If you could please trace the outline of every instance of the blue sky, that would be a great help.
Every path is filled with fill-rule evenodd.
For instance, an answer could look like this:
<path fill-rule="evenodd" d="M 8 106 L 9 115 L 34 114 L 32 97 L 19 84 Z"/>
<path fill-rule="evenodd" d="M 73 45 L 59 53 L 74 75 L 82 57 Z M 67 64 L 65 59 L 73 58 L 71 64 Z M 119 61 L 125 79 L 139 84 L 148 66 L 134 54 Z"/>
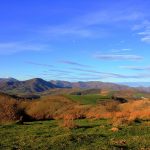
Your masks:
<path fill-rule="evenodd" d="M 133 81 L 138 82 L 142 81 L 145 82 L 150 81 L 150 65 L 149 61 L 150 55 L 150 12 L 149 8 L 150 4 L 149 0 L 84 0 L 21 0 L 6 0 L 0 2 L 0 77 L 13 77 L 22 80 L 38 77 L 48 80 L 88 81 L 96 80 L 96 81 L 119 82 L 129 82 Z"/>

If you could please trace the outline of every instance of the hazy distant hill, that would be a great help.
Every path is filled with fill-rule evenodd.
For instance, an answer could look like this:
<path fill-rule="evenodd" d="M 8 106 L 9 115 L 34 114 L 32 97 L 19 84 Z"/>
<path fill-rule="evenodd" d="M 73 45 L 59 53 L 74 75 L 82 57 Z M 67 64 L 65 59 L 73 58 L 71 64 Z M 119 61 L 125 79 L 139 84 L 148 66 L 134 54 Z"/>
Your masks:
<path fill-rule="evenodd" d="M 53 81 L 55 80 L 49 81 L 57 86 L 59 86 L 63 88 L 69 87 L 72 88 L 78 88 L 93 89 L 101 89 L 116 90 L 121 90 L 128 89 L 129 87 L 125 85 L 120 85 L 113 83 L 102 82 L 98 81 L 82 82 L 73 82 L 61 81 L 57 80 L 55 81 Z"/>
<path fill-rule="evenodd" d="M 118 83 L 116 84 L 126 85 L 132 87 L 150 87 L 150 82 L 120 82 L 122 83 Z"/>
<path fill-rule="evenodd" d="M 71 82 L 58 80 L 51 80 L 50 83 L 51 83 L 62 88 L 73 88 L 73 83 Z"/>
<path fill-rule="evenodd" d="M 118 83 L 121 85 L 125 85 L 136 88 L 138 90 L 144 92 L 142 91 L 146 92 L 150 92 L 150 82 L 125 82 L 123 83 Z"/>
<path fill-rule="evenodd" d="M 39 78 L 36 78 L 24 81 L 19 81 L 13 78 L 0 78 L 0 91 L 11 94 L 34 94 L 42 92 L 51 92 L 57 93 L 64 88 L 83 89 L 96 89 L 107 90 L 116 91 L 132 89 L 134 89 L 130 87 L 125 85 L 123 85 L 113 83 L 96 81 L 84 82 L 74 82 L 62 81 L 58 80 L 54 81 L 55 80 L 49 81 L 49 82 Z M 142 91 L 150 92 L 150 88 L 146 87 L 140 87 L 135 89 Z M 57 89 L 55 88 L 61 88 L 58 90 L 53 91 L 52 89 Z M 73 91 L 76 92 L 77 90 Z M 60 93 L 62 93 L 61 91 Z"/>
<path fill-rule="evenodd" d="M 150 92 L 150 87 L 137 87 L 137 88 L 139 91 Z"/>
<path fill-rule="evenodd" d="M 16 79 L 12 78 L 0 78 L 0 82 L 11 82 L 18 81 Z"/>

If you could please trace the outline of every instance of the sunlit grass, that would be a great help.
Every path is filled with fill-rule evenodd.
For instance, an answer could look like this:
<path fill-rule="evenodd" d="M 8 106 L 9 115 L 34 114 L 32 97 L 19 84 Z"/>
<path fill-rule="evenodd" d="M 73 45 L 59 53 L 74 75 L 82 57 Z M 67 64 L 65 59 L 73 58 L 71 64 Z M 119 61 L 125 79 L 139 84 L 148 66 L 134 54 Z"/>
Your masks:
<path fill-rule="evenodd" d="M 90 150 L 109 149 L 117 147 L 126 147 L 127 149 L 131 149 L 150 148 L 150 142 L 149 144 L 150 134 L 150 126 L 144 122 L 138 124 L 134 124 L 131 126 L 126 126 L 120 129 L 116 132 L 111 131 L 112 126 L 109 121 L 105 119 L 97 120 L 92 120 L 82 119 L 74 121 L 78 126 L 77 128 L 69 129 L 64 127 L 60 127 L 59 124 L 61 120 L 55 121 L 56 120 L 47 121 L 43 121 L 29 122 L 22 125 L 11 124 L 7 125 L 0 125 L 0 150 L 13 149 L 44 149 L 60 150 L 58 149 L 73 150 L 83 149 Z"/>
<path fill-rule="evenodd" d="M 82 104 L 86 104 L 84 105 L 89 104 L 96 104 L 101 101 L 105 100 L 109 100 L 111 98 L 108 96 L 102 96 L 98 94 L 89 94 L 87 95 L 67 95 L 66 97 L 76 102 L 78 102 Z"/>

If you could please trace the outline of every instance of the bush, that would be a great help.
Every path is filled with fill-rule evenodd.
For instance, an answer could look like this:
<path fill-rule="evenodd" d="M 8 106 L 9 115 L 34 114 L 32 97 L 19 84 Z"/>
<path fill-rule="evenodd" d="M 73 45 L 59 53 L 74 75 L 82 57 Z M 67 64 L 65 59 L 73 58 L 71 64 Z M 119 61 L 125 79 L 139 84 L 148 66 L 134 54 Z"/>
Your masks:
<path fill-rule="evenodd" d="M 132 101 L 125 104 L 121 104 L 120 107 L 120 111 L 118 112 L 114 112 L 114 115 L 112 117 L 112 124 L 116 126 L 123 125 L 129 125 L 133 123 L 134 122 L 138 122 L 138 123 L 142 121 L 140 120 L 149 120 L 150 118 L 150 101 L 148 100 L 140 100 L 136 101 Z"/>
<path fill-rule="evenodd" d="M 17 107 L 18 106 L 16 101 L 12 99 L 4 99 L 6 98 L 0 100 L 0 122 L 11 121 L 13 121 L 19 119 L 19 115 Z"/>
<path fill-rule="evenodd" d="M 28 121 L 30 117 L 26 114 L 25 109 L 28 104 L 28 102 L 22 101 L 17 100 L 12 97 L 8 95 L 2 94 L 0 94 L 0 122 L 9 122 L 18 120 L 27 121 Z"/>
<path fill-rule="evenodd" d="M 74 116 L 70 115 L 66 115 L 63 120 L 63 123 L 59 125 L 61 126 L 64 127 L 71 129 L 78 127 L 77 126 L 74 121 Z"/>

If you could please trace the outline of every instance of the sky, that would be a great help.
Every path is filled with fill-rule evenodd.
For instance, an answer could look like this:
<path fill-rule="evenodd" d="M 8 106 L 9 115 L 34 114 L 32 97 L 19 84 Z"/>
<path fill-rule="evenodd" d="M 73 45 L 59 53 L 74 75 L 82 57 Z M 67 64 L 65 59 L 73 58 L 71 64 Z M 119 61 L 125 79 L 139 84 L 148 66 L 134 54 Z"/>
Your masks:
<path fill-rule="evenodd" d="M 21 80 L 25 80 L 33 78 L 42 78 L 46 80 L 87 81 L 121 82 L 146 82 L 150 81 L 150 9 L 149 10 L 150 0 L 54 0 L 6 0 L 0 2 L 0 78 L 11 77 Z"/>

